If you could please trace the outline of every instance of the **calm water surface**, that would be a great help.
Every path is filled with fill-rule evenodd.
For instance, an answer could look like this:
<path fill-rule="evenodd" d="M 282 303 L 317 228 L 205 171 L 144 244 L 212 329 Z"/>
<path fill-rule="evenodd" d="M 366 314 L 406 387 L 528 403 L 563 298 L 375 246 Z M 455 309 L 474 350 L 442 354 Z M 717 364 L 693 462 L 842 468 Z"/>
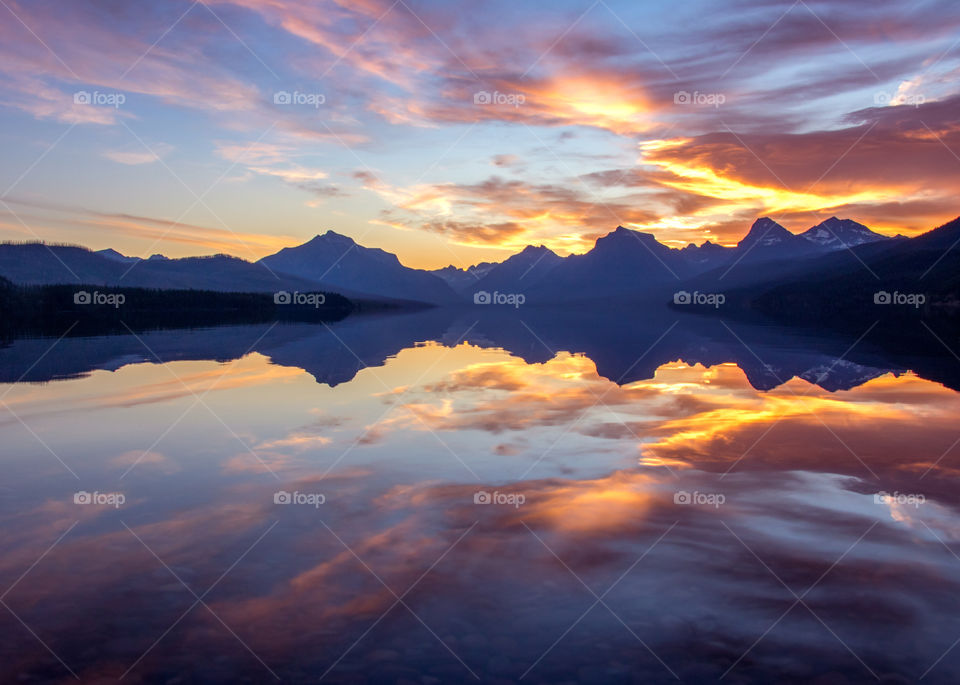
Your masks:
<path fill-rule="evenodd" d="M 432 329 L 414 320 L 348 320 L 332 326 L 261 326 L 90 339 L 20 340 L 1 350 L 0 479 L 0 681 L 10 682 L 113 682 L 580 683 L 956 682 L 960 674 L 960 478 L 960 394 L 905 367 L 817 352 L 801 341 L 777 346 L 737 329 L 708 333 L 651 324 L 632 337 L 570 341 L 555 331 L 517 325 L 501 338 L 469 320 Z"/>

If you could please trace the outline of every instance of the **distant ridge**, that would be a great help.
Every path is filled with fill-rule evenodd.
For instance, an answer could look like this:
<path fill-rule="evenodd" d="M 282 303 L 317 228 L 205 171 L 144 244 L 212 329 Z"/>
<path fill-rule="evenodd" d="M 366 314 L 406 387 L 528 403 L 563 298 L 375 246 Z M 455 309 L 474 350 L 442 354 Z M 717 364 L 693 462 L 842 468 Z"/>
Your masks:
<path fill-rule="evenodd" d="M 110 247 L 96 252 L 76 245 L 46 244 L 34 241 L 0 244 L 0 275 L 20 284 L 117 284 L 153 288 L 190 288 L 230 292 L 322 289 L 354 298 L 365 297 L 439 304 L 469 303 L 477 290 L 523 293 L 530 304 L 601 298 L 656 297 L 680 283 L 718 273 L 758 274 L 772 264 L 822 258 L 831 253 L 875 245 L 909 243 L 923 238 L 891 239 L 853 220 L 831 217 L 799 234 L 792 233 L 770 217 L 758 217 L 734 248 L 707 242 L 678 249 L 661 244 L 653 234 L 620 226 L 597 239 L 589 252 L 561 257 L 545 246 L 529 246 L 499 263 L 485 262 L 462 270 L 452 266 L 430 271 L 405 267 L 396 255 L 381 249 L 362 246 L 348 236 L 329 230 L 297 246 L 286 247 L 253 263 L 225 254 L 171 259 L 161 254 L 145 259 L 127 256 Z"/>

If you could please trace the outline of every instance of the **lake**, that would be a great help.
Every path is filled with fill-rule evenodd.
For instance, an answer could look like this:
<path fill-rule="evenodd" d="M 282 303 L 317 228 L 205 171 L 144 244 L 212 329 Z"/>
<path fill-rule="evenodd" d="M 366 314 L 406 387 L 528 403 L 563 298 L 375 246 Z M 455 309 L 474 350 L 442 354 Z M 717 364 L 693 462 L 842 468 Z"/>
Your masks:
<path fill-rule="evenodd" d="M 0 347 L 0 601 L 0 679 L 5 682 L 360 683 L 759 683 L 956 682 L 960 674 L 960 394 L 960 364 L 931 336 L 919 347 L 872 335 L 836 340 L 744 322 L 657 312 L 475 311 L 469 309 L 351 317 L 329 325 L 280 323 L 96 337 L 20 338 Z"/>

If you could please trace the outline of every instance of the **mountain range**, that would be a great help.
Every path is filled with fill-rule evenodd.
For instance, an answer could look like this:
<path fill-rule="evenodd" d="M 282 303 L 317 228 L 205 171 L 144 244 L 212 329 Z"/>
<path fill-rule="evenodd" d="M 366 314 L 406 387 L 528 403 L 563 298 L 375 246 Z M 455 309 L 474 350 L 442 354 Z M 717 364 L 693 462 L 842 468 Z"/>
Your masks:
<path fill-rule="evenodd" d="M 336 292 L 350 298 L 410 301 L 441 305 L 473 302 L 475 292 L 523 293 L 526 304 L 555 304 L 573 300 L 665 298 L 669 293 L 683 289 L 735 291 L 749 289 L 753 295 L 770 293 L 786 283 L 795 283 L 794 293 L 803 292 L 802 284 L 849 278 L 848 287 L 875 287 L 880 270 L 889 281 L 910 274 L 917 278 L 937 261 L 925 278 L 932 289 L 944 286 L 943 298 L 955 296 L 954 261 L 949 249 L 960 236 L 960 219 L 915 238 L 886 237 L 853 220 L 832 217 L 796 235 L 768 217 L 758 218 L 735 247 L 722 246 L 708 241 L 678 249 L 663 245 L 651 234 L 620 227 L 597 239 L 593 248 L 585 253 L 561 257 L 545 246 L 529 246 L 500 263 L 484 263 L 462 269 L 451 266 L 431 271 L 405 267 L 393 253 L 357 244 L 352 238 L 331 231 L 253 262 L 226 255 L 170 259 L 158 254 L 146 259 L 127 257 L 112 249 L 94 252 L 82 247 L 36 243 L 0 245 L 0 275 L 19 285 L 72 284 L 258 292 L 286 290 Z M 754 300 L 775 311 L 779 301 L 772 295 Z"/>

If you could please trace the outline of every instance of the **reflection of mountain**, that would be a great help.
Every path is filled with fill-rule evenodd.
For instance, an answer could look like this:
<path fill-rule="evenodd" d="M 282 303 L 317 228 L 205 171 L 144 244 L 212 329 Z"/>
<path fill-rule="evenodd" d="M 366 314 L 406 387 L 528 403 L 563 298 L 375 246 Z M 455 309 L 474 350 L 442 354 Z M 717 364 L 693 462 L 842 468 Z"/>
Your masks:
<path fill-rule="evenodd" d="M 230 361 L 255 352 L 267 356 L 280 365 L 303 368 L 319 381 L 333 386 L 351 380 L 362 367 L 382 365 L 387 358 L 421 341 L 441 338 L 449 322 L 446 317 L 436 318 L 437 310 L 427 310 L 404 316 L 350 316 L 335 327 L 307 324 L 260 324 L 188 330 L 184 329 L 147 332 L 135 336 L 66 337 L 44 355 L 53 342 L 50 338 L 19 339 L 0 349 L 0 382 L 20 381 L 31 382 L 73 377 L 98 369 L 114 370 L 126 364 L 162 361 L 207 360 Z"/>
<path fill-rule="evenodd" d="M 430 340 L 450 347 L 462 340 L 483 347 L 500 347 L 530 363 L 543 363 L 562 351 L 585 355 L 594 362 L 600 375 L 620 384 L 651 378 L 662 364 L 678 361 L 709 366 L 732 362 L 742 369 L 755 389 L 769 390 L 797 376 L 831 391 L 849 389 L 885 373 L 913 370 L 924 377 L 960 390 L 960 373 L 954 359 L 884 349 L 884 333 L 878 328 L 852 348 L 853 339 L 841 338 L 803 337 L 787 329 L 736 322 L 730 325 L 719 319 L 678 314 L 666 308 L 644 310 L 644 316 L 623 318 L 618 310 L 564 311 L 546 308 L 517 311 L 511 308 L 482 307 L 466 309 L 437 308 L 402 314 L 354 316 L 330 325 L 294 324 L 236 326 L 195 330 L 154 331 L 141 336 L 149 351 L 132 335 L 63 339 L 46 355 L 51 339 L 19 339 L 0 349 L 0 382 L 41 381 L 80 375 L 96 369 L 115 369 L 127 363 L 154 361 L 153 352 L 163 361 L 194 359 L 232 360 L 250 352 L 261 353 L 280 365 L 303 368 L 320 382 L 333 385 L 350 381 L 362 368 L 379 366 L 402 350 Z"/>
<path fill-rule="evenodd" d="M 643 316 L 622 318 L 614 307 L 608 310 L 565 312 L 542 309 L 525 311 L 521 318 L 506 312 L 493 312 L 481 319 L 468 338 L 472 343 L 480 335 L 483 342 L 501 347 L 531 363 L 546 361 L 557 351 L 582 353 L 594 362 L 600 375 L 620 384 L 652 378 L 661 365 L 675 361 L 709 366 L 733 362 L 741 368 L 755 388 L 768 391 L 795 377 L 801 377 L 830 391 L 851 388 L 889 371 L 906 370 L 902 363 L 876 354 L 851 353 L 851 359 L 840 359 L 850 343 L 839 340 L 799 338 L 784 329 L 738 323 L 728 328 L 722 321 L 690 316 L 678 316 L 666 309 L 645 308 Z"/>

